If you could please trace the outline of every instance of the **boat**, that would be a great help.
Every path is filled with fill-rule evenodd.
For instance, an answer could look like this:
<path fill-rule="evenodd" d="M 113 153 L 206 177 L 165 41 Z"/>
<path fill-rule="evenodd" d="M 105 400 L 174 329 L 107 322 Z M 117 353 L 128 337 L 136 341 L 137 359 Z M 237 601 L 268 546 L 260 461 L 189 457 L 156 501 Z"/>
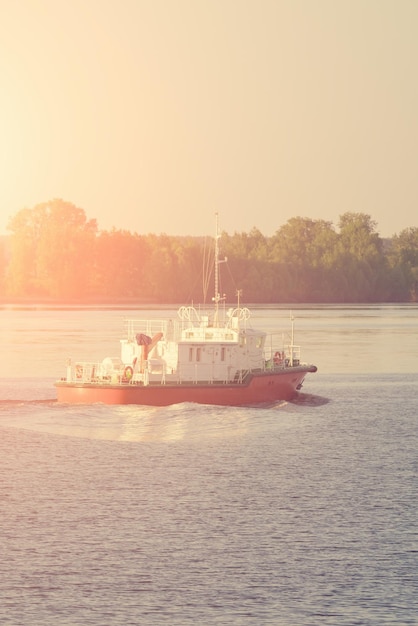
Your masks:
<path fill-rule="evenodd" d="M 317 372 L 317 366 L 301 362 L 301 347 L 294 344 L 294 317 L 290 315 L 290 333 L 270 333 L 252 327 L 250 309 L 240 304 L 240 291 L 235 306 L 227 308 L 224 297 L 219 294 L 219 265 L 227 260 L 219 258 L 219 230 L 217 217 L 216 222 L 214 261 L 214 294 L 210 312 L 194 306 L 181 306 L 176 315 L 166 319 L 124 319 L 124 332 L 120 342 L 120 356 L 107 356 L 100 362 L 67 360 L 66 376 L 55 382 L 58 403 L 83 404 L 101 403 L 113 405 L 136 405 L 165 406 L 181 403 L 194 403 L 227 406 L 243 406 L 268 405 L 283 400 L 289 401 L 297 397 L 307 374 Z"/>

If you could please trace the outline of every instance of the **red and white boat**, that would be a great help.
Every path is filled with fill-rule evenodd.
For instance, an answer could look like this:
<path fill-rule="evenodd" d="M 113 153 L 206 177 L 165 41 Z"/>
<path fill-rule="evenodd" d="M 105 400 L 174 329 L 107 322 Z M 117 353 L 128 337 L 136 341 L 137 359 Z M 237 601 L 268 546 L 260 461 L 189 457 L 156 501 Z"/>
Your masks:
<path fill-rule="evenodd" d="M 219 268 L 218 227 L 215 239 L 215 293 L 212 313 L 204 313 L 193 307 L 180 307 L 177 319 L 156 320 L 126 319 L 124 336 L 120 341 L 120 357 L 106 357 L 102 362 L 68 362 L 66 376 L 55 383 L 58 402 L 71 404 L 80 403 L 130 404 L 160 406 L 186 402 L 231 406 L 267 404 L 280 400 L 290 400 L 297 396 L 307 373 L 317 372 L 317 366 L 301 362 L 300 347 L 293 344 L 293 318 L 289 338 L 284 340 L 283 334 L 271 334 L 252 328 L 249 309 L 238 304 L 236 308 L 227 310 L 219 305 L 223 301 L 218 292 Z"/>

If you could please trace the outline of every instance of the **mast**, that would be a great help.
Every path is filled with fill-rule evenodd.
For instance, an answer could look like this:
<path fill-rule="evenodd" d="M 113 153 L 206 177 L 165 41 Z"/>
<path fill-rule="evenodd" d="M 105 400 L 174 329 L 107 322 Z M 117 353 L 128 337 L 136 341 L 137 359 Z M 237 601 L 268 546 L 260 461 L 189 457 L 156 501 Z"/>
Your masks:
<path fill-rule="evenodd" d="M 217 326 L 219 322 L 219 302 L 225 298 L 220 296 L 219 289 L 219 264 L 227 261 L 226 256 L 223 260 L 219 260 L 219 241 L 220 237 L 219 228 L 219 217 L 217 212 L 215 213 L 216 221 L 215 246 L 215 257 L 214 261 L 215 265 L 214 270 L 215 275 L 214 296 L 212 299 L 214 303 L 215 307 L 214 316 L 214 326 Z"/>

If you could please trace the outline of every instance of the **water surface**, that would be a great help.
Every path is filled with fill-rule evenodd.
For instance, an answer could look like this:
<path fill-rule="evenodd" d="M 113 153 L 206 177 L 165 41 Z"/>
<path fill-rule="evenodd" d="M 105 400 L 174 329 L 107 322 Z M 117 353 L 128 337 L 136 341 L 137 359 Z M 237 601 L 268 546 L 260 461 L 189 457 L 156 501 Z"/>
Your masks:
<path fill-rule="evenodd" d="M 307 377 L 300 400 L 261 409 L 201 406 L 190 404 L 157 408 L 141 407 L 69 406 L 57 405 L 52 381 L 63 374 L 67 356 L 100 358 L 117 352 L 121 318 L 127 311 L 88 310 L 0 309 L 1 368 L 0 373 L 0 490 L 3 557 L 0 563 L 0 620 L 5 626 L 181 624 L 354 625 L 418 624 L 418 593 L 417 479 L 418 419 L 417 347 L 418 312 L 415 307 L 320 308 L 295 310 L 297 339 L 302 344 L 304 358 L 318 365 L 318 373 Z M 265 308 L 258 311 L 264 325 L 276 330 L 287 319 L 288 311 Z"/>

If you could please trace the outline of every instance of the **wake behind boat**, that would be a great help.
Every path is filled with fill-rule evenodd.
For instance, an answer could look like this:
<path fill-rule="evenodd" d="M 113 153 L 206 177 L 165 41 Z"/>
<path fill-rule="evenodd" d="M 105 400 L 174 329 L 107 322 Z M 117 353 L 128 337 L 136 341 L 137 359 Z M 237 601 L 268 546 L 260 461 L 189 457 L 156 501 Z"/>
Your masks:
<path fill-rule="evenodd" d="M 218 292 L 219 270 L 218 227 L 215 239 L 215 291 L 213 311 L 206 313 L 194 307 L 180 307 L 176 319 L 157 320 L 125 319 L 124 336 L 120 341 L 120 357 L 106 357 L 102 362 L 68 361 L 66 376 L 55 383 L 58 402 L 74 404 L 79 403 L 131 404 L 161 406 L 187 402 L 228 406 L 253 405 L 293 399 L 301 388 L 306 374 L 317 371 L 316 366 L 301 362 L 300 347 L 294 344 L 294 331 L 292 318 L 290 337 L 286 341 L 282 334 L 272 334 L 251 328 L 251 311 L 239 303 L 235 309 L 220 309 L 222 299 Z"/>

